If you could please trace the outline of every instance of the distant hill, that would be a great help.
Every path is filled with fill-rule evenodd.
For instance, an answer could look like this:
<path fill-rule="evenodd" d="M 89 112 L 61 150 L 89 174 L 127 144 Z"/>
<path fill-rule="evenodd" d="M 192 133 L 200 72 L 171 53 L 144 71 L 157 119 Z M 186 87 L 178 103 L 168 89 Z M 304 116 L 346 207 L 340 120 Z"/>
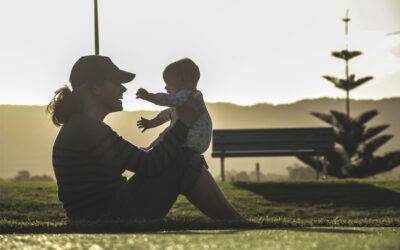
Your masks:
<path fill-rule="evenodd" d="M 8 178 L 16 175 L 19 170 L 28 170 L 33 174 L 52 174 L 51 157 L 52 145 L 59 129 L 53 126 L 49 118 L 45 114 L 45 106 L 0 105 L 0 178 Z M 327 112 L 331 110 L 344 110 L 344 99 L 319 98 L 321 99 L 303 100 L 291 104 L 273 105 L 265 103 L 250 106 L 243 106 L 227 103 L 208 103 L 208 108 L 212 117 L 214 128 L 257 128 L 290 127 L 327 126 L 309 114 L 312 111 Z M 352 116 L 367 110 L 376 109 L 381 113 L 369 123 L 369 125 L 384 124 L 392 124 L 386 132 L 396 136 L 384 146 L 381 150 L 392 150 L 400 148 L 400 117 L 399 113 L 400 103 L 400 97 L 377 100 L 351 100 L 351 106 Z M 113 114 L 106 118 L 106 122 L 125 138 L 137 145 L 142 146 L 148 145 L 161 132 L 162 128 L 149 130 L 142 134 L 136 127 L 136 121 L 141 117 L 152 117 L 157 113 L 153 111 L 125 111 Z M 238 158 L 226 160 L 227 169 L 233 169 L 237 171 L 245 170 L 249 173 L 254 170 L 254 166 L 257 161 L 261 163 L 261 171 L 266 174 L 271 173 L 286 174 L 286 167 L 298 161 L 292 157 L 271 157 L 269 158 Z M 206 153 L 206 157 L 209 163 L 211 171 L 214 175 L 219 175 L 219 159 L 210 159 L 211 146 Z"/>

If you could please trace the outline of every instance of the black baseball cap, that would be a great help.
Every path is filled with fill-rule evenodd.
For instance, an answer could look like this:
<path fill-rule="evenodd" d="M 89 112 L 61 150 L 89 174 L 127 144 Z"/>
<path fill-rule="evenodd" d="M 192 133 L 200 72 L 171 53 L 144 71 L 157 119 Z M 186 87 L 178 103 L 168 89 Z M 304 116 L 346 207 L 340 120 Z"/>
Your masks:
<path fill-rule="evenodd" d="M 97 55 L 88 55 L 80 58 L 73 66 L 71 71 L 69 80 L 74 90 L 84 84 L 91 83 L 95 83 L 101 81 L 107 80 L 114 81 L 122 83 L 126 83 L 131 81 L 135 78 L 135 74 L 120 69 L 113 63 L 109 57 Z"/>

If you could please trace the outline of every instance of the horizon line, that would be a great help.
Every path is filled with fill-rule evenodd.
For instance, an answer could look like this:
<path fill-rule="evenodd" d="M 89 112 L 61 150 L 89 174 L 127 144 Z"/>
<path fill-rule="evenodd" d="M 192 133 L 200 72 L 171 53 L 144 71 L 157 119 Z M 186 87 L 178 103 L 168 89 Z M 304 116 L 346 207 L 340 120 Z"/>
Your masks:
<path fill-rule="evenodd" d="M 229 104 L 242 107 L 251 107 L 259 105 L 268 105 L 275 106 L 286 105 L 290 105 L 298 103 L 304 101 L 309 101 L 321 99 L 343 100 L 347 98 L 323 96 L 322 97 L 314 98 L 309 98 L 299 99 L 295 101 L 289 102 L 276 103 L 264 102 L 260 102 L 249 104 L 240 104 L 232 102 L 217 101 L 211 102 L 207 102 L 206 100 L 206 104 Z M 376 98 L 377 99 L 371 98 L 365 98 L 367 99 L 359 98 L 360 99 L 355 98 L 351 98 L 350 101 L 378 101 L 388 99 L 393 99 L 400 98 L 400 96 L 388 96 L 390 97 Z M 0 106 L 38 106 L 40 107 L 48 105 L 46 104 L 18 104 L 4 103 L 0 103 Z M 159 111 L 156 109 L 125 109 L 122 111 Z"/>

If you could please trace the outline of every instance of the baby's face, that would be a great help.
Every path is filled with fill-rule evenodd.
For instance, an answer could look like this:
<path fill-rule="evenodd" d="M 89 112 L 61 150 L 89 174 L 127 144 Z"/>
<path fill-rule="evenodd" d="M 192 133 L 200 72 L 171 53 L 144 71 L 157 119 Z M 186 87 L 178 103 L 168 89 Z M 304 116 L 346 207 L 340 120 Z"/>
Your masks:
<path fill-rule="evenodd" d="M 165 86 L 165 90 L 168 91 L 166 92 L 171 94 L 175 93 L 183 88 L 182 84 L 179 83 L 179 79 L 175 78 L 177 77 L 169 76 L 164 76 L 164 80 L 166 85 Z"/>
<path fill-rule="evenodd" d="M 180 90 L 179 86 L 176 84 L 170 83 L 166 83 L 165 88 L 165 90 L 168 91 L 166 92 L 170 94 L 173 93 L 171 94 L 178 92 L 176 91 Z"/>

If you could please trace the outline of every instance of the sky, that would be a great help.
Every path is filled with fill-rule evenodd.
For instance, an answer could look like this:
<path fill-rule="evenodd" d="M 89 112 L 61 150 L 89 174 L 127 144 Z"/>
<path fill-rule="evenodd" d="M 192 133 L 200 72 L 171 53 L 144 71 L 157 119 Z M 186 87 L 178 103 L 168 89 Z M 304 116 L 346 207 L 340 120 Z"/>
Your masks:
<path fill-rule="evenodd" d="M 345 49 L 344 25 L 341 19 L 349 8 L 351 20 L 350 25 L 349 49 L 364 51 L 363 55 L 351 61 L 350 70 L 360 77 L 371 75 L 376 78 L 351 92 L 351 97 L 358 99 L 378 99 L 386 97 L 400 96 L 400 35 L 386 35 L 400 30 L 400 0 L 269 0 L 201 0 L 157 0 L 138 1 L 128 0 L 99 0 L 100 28 L 100 53 L 110 57 L 122 69 L 136 73 L 138 77 L 131 83 L 127 84 L 128 90 L 125 94 L 123 103 L 125 110 L 160 109 L 142 100 L 136 100 L 134 95 L 139 86 L 154 92 L 164 91 L 162 72 L 166 65 L 183 57 L 189 57 L 200 66 L 201 78 L 198 86 L 207 102 L 229 102 L 245 105 L 267 102 L 275 104 L 288 103 L 307 98 L 330 97 L 344 97 L 345 93 L 323 79 L 321 75 L 344 76 L 344 62 L 330 56 L 330 51 Z M 42 0 L 38 1 L 22 0 L 3 0 L 0 9 L 0 104 L 20 104 L 43 105 L 48 103 L 55 90 L 68 82 L 70 70 L 74 62 L 81 56 L 94 53 L 93 24 L 93 0 Z"/>

